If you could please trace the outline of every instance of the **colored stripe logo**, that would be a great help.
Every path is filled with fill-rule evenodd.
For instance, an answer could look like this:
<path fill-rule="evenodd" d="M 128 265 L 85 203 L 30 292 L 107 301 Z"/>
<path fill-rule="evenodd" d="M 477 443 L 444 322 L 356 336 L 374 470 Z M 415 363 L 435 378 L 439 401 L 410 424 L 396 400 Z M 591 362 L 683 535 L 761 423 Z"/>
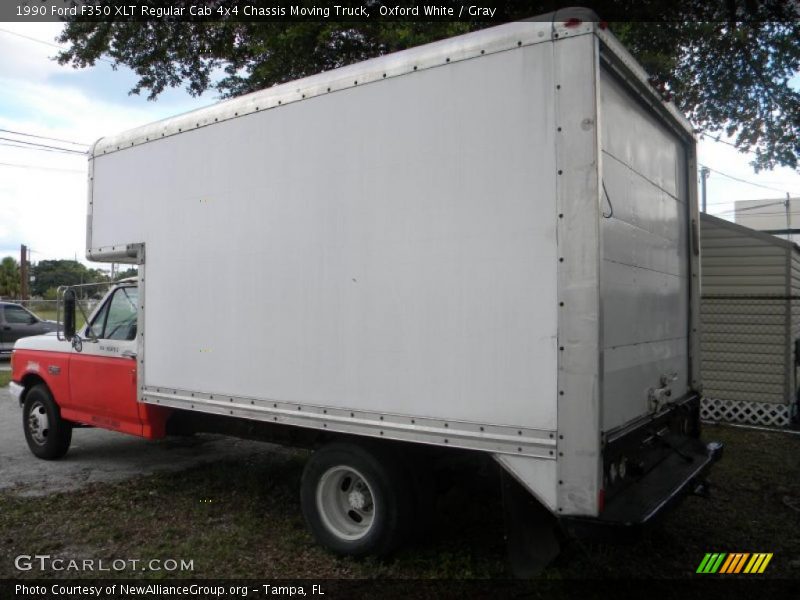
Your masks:
<path fill-rule="evenodd" d="M 773 553 L 707 553 L 696 570 L 697 574 L 763 574 L 767 566 L 773 557 Z"/>

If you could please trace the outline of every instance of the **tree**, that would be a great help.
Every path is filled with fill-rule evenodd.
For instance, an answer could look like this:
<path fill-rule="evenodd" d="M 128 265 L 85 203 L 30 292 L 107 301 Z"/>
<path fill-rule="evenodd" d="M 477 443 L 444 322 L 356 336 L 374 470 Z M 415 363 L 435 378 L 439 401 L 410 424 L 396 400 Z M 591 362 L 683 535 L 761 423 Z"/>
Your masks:
<path fill-rule="evenodd" d="M 795 4 L 779 0 L 752 2 L 686 0 L 682 14 L 668 3 L 658 12 L 659 3 L 636 0 L 609 0 L 595 3 L 595 9 L 651 75 L 653 85 L 677 104 L 701 131 L 732 134 L 739 150 L 755 152 L 755 170 L 782 165 L 797 169 L 800 152 L 800 92 L 788 83 L 800 70 L 800 22 Z M 223 18 L 214 21 L 104 22 L 70 21 L 57 41 L 71 46 L 58 55 L 58 62 L 78 68 L 90 66 L 103 55 L 132 68 L 140 78 L 131 93 L 146 91 L 153 100 L 166 88 L 182 85 L 194 96 L 213 88 L 224 97 L 235 96 L 375 56 L 492 25 L 477 21 L 439 22 L 402 22 L 379 20 L 352 22 L 308 21 L 238 22 Z M 563 3 L 544 0 L 504 6 L 506 21 L 547 12 Z M 366 0 L 363 4 L 377 14 L 376 0 Z M 173 6 L 192 5 L 194 0 L 174 0 Z M 212 75 L 220 68 L 226 75 L 215 81 Z"/>
<path fill-rule="evenodd" d="M 138 269 L 135 267 L 129 267 L 128 269 L 121 271 L 115 276 L 115 280 L 119 280 L 138 276 Z"/>
<path fill-rule="evenodd" d="M 615 23 L 615 32 L 649 72 L 652 82 L 666 97 L 674 100 L 699 130 L 735 135 L 735 144 L 740 150 L 755 152 L 755 159 L 751 162 L 755 170 L 771 169 L 779 165 L 797 169 L 800 156 L 800 90 L 791 88 L 789 80 L 800 72 L 800 21 L 784 22 L 757 22 L 742 24 L 723 22 L 689 23 Z"/>
<path fill-rule="evenodd" d="M 75 285 L 89 283 L 95 283 L 108 281 L 108 276 L 103 272 L 97 269 L 88 269 L 85 265 L 73 260 L 42 260 L 32 268 L 34 279 L 31 291 L 33 295 L 45 296 L 51 288 L 66 285 Z"/>
<path fill-rule="evenodd" d="M 19 265 L 15 259 L 11 256 L 3 258 L 0 262 L 0 297 L 17 299 L 21 291 L 21 282 Z"/>

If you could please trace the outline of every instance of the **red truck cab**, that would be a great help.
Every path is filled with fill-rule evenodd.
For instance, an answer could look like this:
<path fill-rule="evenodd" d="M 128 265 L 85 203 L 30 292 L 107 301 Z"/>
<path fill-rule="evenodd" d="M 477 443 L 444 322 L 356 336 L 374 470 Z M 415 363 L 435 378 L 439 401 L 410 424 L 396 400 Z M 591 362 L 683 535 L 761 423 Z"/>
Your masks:
<path fill-rule="evenodd" d="M 10 388 L 22 407 L 26 439 L 33 453 L 42 458 L 53 459 L 62 457 L 69 448 L 72 426 L 95 426 L 153 439 L 163 437 L 169 409 L 139 403 L 137 397 L 137 359 L 139 338 L 137 331 L 138 286 L 134 278 L 119 283 L 106 295 L 72 342 L 55 333 L 20 339 L 15 345 L 12 357 L 12 380 Z"/>

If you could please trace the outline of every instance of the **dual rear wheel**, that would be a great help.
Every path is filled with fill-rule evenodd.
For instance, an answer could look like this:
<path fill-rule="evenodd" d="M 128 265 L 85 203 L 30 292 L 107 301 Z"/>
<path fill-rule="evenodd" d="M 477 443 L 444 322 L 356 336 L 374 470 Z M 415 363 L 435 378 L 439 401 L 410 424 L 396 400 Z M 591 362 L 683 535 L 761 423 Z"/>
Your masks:
<path fill-rule="evenodd" d="M 424 534 L 431 525 L 432 508 L 435 502 L 431 473 L 423 459 L 413 457 L 392 447 L 365 442 L 360 444 L 335 442 L 318 449 L 306 464 L 301 483 L 301 505 L 308 526 L 318 543 L 337 554 L 352 556 L 387 556 L 395 550 L 413 533 Z M 516 577 L 528 578 L 536 575 L 556 557 L 560 550 L 560 535 L 552 515 L 509 475 L 503 474 L 503 491 L 509 555 L 512 571 Z"/>
<path fill-rule="evenodd" d="M 306 465 L 301 482 L 301 504 L 305 519 L 313 535 L 320 544 L 338 554 L 353 556 L 375 555 L 386 556 L 396 549 L 405 539 L 412 523 L 414 498 L 413 481 L 402 464 L 392 452 L 382 447 L 332 442 L 315 452 Z"/>

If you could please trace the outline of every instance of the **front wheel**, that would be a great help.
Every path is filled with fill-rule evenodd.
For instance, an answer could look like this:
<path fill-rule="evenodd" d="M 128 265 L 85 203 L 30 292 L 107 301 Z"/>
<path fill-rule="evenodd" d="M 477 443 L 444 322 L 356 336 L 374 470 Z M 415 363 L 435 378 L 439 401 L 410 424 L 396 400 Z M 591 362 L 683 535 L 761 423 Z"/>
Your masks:
<path fill-rule="evenodd" d="M 353 556 L 375 555 L 384 557 L 400 545 L 408 531 L 407 525 L 411 515 L 413 493 L 407 476 L 394 456 L 382 449 L 365 447 L 349 443 L 331 443 L 315 452 L 304 468 L 301 486 L 301 503 L 304 516 L 313 535 L 320 544 L 338 554 Z"/>
<path fill-rule="evenodd" d="M 71 423 L 62 419 L 59 410 L 46 386 L 40 384 L 32 388 L 26 395 L 23 410 L 23 424 L 26 440 L 30 449 L 34 455 L 40 458 L 50 460 L 61 458 L 67 453 L 71 442 L 72 432 L 72 427 Z"/>

